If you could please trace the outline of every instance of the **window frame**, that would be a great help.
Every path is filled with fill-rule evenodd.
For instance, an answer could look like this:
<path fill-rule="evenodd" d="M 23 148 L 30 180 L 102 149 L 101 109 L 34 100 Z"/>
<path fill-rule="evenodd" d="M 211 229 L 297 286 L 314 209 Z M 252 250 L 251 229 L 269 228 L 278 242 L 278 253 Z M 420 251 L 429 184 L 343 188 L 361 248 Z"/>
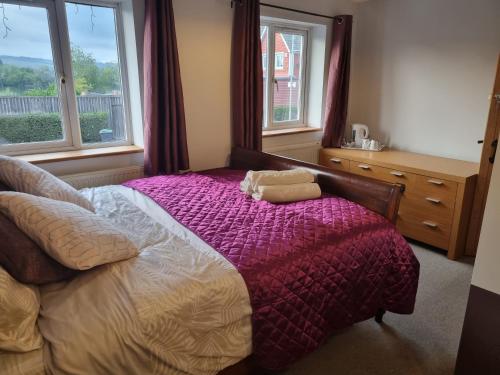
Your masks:
<path fill-rule="evenodd" d="M 22 5 L 47 9 L 49 30 L 51 41 L 54 69 L 59 90 L 60 110 L 64 136 L 64 140 L 0 145 L 0 154 L 12 155 L 44 153 L 124 146 L 133 145 L 131 106 L 125 46 L 125 35 L 121 0 L 4 0 L 5 4 Z M 76 93 L 74 87 L 69 29 L 66 14 L 66 2 L 111 8 L 114 10 L 118 64 L 120 71 L 125 139 L 120 141 L 91 143 L 84 144 L 82 141 Z"/>
<path fill-rule="evenodd" d="M 58 92 L 60 104 L 60 113 L 64 138 L 61 140 L 12 144 L 0 145 L 0 152 L 4 154 L 16 154 L 28 152 L 35 150 L 40 151 L 49 152 L 54 149 L 61 150 L 70 150 L 73 143 L 70 116 L 68 102 L 68 85 L 61 83 L 61 79 L 64 75 L 64 64 L 60 46 L 60 39 L 59 24 L 54 0 L 42 0 L 38 1 L 22 0 L 3 0 L 5 4 L 26 6 L 38 8 L 46 9 L 47 15 L 48 29 L 52 51 L 51 50 L 54 67 L 55 82 L 58 87 Z"/>
<path fill-rule="evenodd" d="M 275 33 L 290 33 L 302 35 L 304 39 L 303 52 L 303 63 L 301 69 L 301 78 L 302 84 L 300 92 L 299 119 L 294 121 L 286 121 L 274 122 L 274 112 L 273 114 L 274 104 L 275 66 L 275 59 L 268 58 L 266 68 L 268 77 L 266 90 L 268 94 L 263 96 L 268 99 L 264 104 L 264 108 L 263 131 L 291 129 L 296 128 L 306 127 L 305 119 L 307 118 L 307 96 L 308 76 L 309 72 L 308 67 L 310 62 L 309 47 L 311 33 L 309 27 L 302 27 L 294 23 L 276 22 L 265 20 L 261 18 L 260 25 L 268 28 L 267 55 L 270 56 L 275 53 Z"/>
<path fill-rule="evenodd" d="M 285 53 L 284 52 L 280 52 L 276 53 L 276 52 L 274 53 L 275 59 L 275 70 L 284 70 Z M 278 66 L 277 62 L 279 61 L 278 57 L 281 57 L 282 61 L 280 62 L 282 62 L 281 66 Z"/>

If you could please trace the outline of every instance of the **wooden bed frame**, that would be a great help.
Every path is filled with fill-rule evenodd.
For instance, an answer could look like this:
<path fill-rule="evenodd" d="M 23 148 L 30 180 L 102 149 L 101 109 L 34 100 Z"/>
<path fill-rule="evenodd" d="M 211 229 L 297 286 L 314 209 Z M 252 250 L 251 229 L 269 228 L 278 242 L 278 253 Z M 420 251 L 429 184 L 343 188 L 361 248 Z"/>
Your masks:
<path fill-rule="evenodd" d="M 405 189 L 405 185 L 388 183 L 343 171 L 332 170 L 322 166 L 261 152 L 235 147 L 231 153 L 229 166 L 234 169 L 253 170 L 286 170 L 300 168 L 305 168 L 316 176 L 316 180 L 322 191 L 350 200 L 382 215 L 393 223 L 397 221 L 397 215 L 402 194 Z M 258 375 L 272 374 L 272 372 L 257 368 L 251 356 L 244 360 L 220 372 L 219 375 Z M 374 317 L 377 322 L 381 324 L 385 311 L 381 308 Z"/>
<path fill-rule="evenodd" d="M 229 166 L 234 169 L 253 170 L 263 170 L 267 169 L 282 170 L 305 168 L 315 175 L 317 181 L 323 192 L 331 193 L 357 203 L 382 215 L 392 222 L 395 223 L 402 193 L 405 185 L 393 184 L 384 182 L 346 172 L 333 170 L 317 165 L 261 152 L 240 148 L 233 148 L 230 158 Z M 257 367 L 251 356 L 222 371 L 218 375 L 264 375 L 273 373 Z M 376 321 L 381 323 L 385 311 L 380 309 L 375 316 Z M 0 184 L 0 191 L 8 189 Z"/>

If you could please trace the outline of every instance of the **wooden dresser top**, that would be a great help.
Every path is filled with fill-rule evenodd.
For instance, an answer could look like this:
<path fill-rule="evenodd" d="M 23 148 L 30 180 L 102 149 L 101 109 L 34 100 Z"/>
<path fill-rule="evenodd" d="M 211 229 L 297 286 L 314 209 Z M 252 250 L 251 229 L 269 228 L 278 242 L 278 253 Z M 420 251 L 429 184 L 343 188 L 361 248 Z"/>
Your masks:
<path fill-rule="evenodd" d="M 335 156 L 341 158 L 357 161 L 388 168 L 403 169 L 408 172 L 427 175 L 432 175 L 433 177 L 457 181 L 460 182 L 479 173 L 479 163 L 470 162 L 409 152 L 390 150 L 387 149 L 380 152 L 374 152 L 331 148 L 322 150 L 328 155 Z"/>

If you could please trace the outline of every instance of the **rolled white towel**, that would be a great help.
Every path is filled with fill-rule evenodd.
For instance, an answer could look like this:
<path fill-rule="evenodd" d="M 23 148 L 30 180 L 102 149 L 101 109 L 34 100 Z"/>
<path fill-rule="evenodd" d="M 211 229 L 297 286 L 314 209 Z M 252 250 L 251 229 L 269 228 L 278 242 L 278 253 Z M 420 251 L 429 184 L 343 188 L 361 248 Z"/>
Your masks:
<path fill-rule="evenodd" d="M 288 185 L 306 183 L 313 183 L 315 178 L 314 175 L 305 169 L 301 168 L 297 169 L 281 171 L 268 170 L 258 171 L 248 171 L 244 180 L 240 184 L 240 190 L 250 195 L 257 191 L 258 186 Z"/>
<path fill-rule="evenodd" d="M 253 189 L 251 183 L 250 178 L 246 177 L 245 178 L 244 180 L 240 182 L 240 190 L 248 195 L 252 195 L 253 191 Z M 248 173 L 252 172 L 250 171 L 246 173 L 248 177 Z"/>
<path fill-rule="evenodd" d="M 263 200 L 274 203 L 294 202 L 319 198 L 321 195 L 321 189 L 317 183 L 299 183 L 301 184 L 283 185 L 258 186 L 257 191 L 252 194 L 252 197 L 257 200 Z"/>

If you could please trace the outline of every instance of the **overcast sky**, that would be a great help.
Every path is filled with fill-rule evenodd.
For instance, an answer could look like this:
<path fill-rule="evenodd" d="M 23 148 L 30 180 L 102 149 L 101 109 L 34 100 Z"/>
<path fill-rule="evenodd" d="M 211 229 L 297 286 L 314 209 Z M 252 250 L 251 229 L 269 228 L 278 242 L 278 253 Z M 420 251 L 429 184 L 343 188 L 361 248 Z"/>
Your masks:
<path fill-rule="evenodd" d="M 8 32 L 8 36 L 4 39 L 5 29 L 0 21 L 0 55 L 22 56 L 48 59 L 52 60 L 46 9 L 24 6 L 5 4 L 5 14 L 8 19 L 6 23 L 12 30 Z M 98 62 L 118 62 L 116 44 L 114 17 L 113 10 L 108 8 L 93 7 L 95 18 L 93 31 L 91 20 L 91 7 L 86 5 L 77 5 L 69 3 L 66 7 L 71 44 L 80 46 L 88 53 L 90 52 Z"/>

